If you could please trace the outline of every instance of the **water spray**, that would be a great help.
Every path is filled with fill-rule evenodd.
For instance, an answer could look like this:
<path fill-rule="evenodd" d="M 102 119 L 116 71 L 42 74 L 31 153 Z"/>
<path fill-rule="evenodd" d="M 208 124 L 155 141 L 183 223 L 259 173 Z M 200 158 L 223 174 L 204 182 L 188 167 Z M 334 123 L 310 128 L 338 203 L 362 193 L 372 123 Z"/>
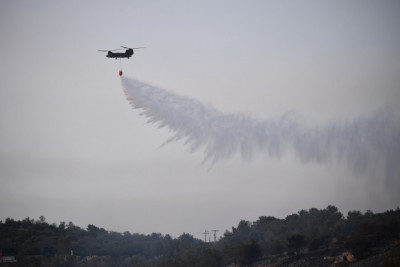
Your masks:
<path fill-rule="evenodd" d="M 389 176 L 396 179 L 400 179 L 400 121 L 390 109 L 384 109 L 368 117 L 360 117 L 348 123 L 332 123 L 328 125 L 309 127 L 302 124 L 292 116 L 283 116 L 275 120 L 267 121 L 261 121 L 239 114 L 225 114 L 209 106 L 204 105 L 196 100 L 179 96 L 169 91 L 122 76 L 122 86 L 128 100 L 133 108 L 143 110 L 140 114 L 148 119 L 148 123 L 156 124 L 160 128 L 167 127 L 173 134 L 164 144 L 184 139 L 184 144 L 188 146 L 191 152 L 202 150 L 204 154 L 204 161 L 211 161 L 211 165 L 222 159 L 230 158 L 237 153 L 245 159 L 250 159 L 255 153 L 263 153 L 270 157 L 278 158 L 288 151 L 293 151 L 302 162 L 326 163 L 334 159 L 345 162 L 357 173 L 365 173 L 378 166 L 385 172 L 382 176 Z"/>

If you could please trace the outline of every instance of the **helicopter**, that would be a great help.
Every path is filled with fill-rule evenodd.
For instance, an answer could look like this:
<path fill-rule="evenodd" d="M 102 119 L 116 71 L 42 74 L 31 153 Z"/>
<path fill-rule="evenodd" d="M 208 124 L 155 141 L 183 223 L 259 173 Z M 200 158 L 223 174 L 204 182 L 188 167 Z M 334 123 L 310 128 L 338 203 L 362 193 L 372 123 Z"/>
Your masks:
<path fill-rule="evenodd" d="M 121 58 L 128 58 L 128 59 L 134 54 L 134 50 L 136 49 L 140 49 L 145 48 L 147 47 L 141 47 L 131 48 L 123 46 L 121 46 L 122 48 L 111 50 L 99 50 L 97 51 L 103 52 L 107 52 L 107 53 L 106 57 L 111 58 L 115 58 L 115 59 L 119 58 L 120 60 L 121 61 Z M 118 52 L 114 53 L 113 51 L 124 50 L 125 48 L 125 52 Z M 123 73 L 121 69 L 119 72 L 119 76 L 122 76 Z M 120 61 L 120 65 L 121 63 Z"/>
<path fill-rule="evenodd" d="M 128 59 L 134 54 L 134 50 L 136 49 L 140 49 L 145 48 L 147 47 L 141 47 L 131 48 L 123 46 L 121 46 L 122 48 L 111 50 L 99 50 L 97 51 L 103 52 L 107 52 L 107 53 L 106 57 L 111 58 L 116 58 L 114 59 L 121 58 L 128 58 Z M 113 51 L 124 50 L 125 48 L 125 52 L 118 52 L 114 53 Z"/>

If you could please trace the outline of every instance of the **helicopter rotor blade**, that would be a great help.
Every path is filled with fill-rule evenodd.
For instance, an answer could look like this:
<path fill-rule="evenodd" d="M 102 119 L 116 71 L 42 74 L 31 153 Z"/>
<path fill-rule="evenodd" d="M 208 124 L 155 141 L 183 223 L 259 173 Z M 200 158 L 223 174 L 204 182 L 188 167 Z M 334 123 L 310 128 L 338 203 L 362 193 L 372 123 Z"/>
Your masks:
<path fill-rule="evenodd" d="M 145 47 L 141 47 L 131 48 L 123 46 L 121 46 L 122 48 L 129 49 L 138 49 L 147 48 Z"/>
<path fill-rule="evenodd" d="M 124 50 L 120 48 L 119 49 L 107 50 L 99 50 L 97 51 L 106 52 L 112 52 L 113 51 Z"/>

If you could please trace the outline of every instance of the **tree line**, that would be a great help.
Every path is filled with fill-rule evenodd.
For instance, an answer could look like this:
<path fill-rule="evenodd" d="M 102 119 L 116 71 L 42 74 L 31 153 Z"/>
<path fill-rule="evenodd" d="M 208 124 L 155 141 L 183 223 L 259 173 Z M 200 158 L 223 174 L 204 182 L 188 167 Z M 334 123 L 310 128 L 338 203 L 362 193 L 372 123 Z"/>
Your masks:
<path fill-rule="evenodd" d="M 230 230 L 226 230 L 222 237 L 216 242 L 206 243 L 185 232 L 177 238 L 157 233 L 147 235 L 127 232 L 121 233 L 111 231 L 89 224 L 85 230 L 70 222 L 50 223 L 42 216 L 37 220 L 28 217 L 22 220 L 6 219 L 0 222 L 0 246 L 3 255 L 16 254 L 19 266 L 175 266 L 226 266 L 233 264 L 244 266 L 259 262 L 266 262 L 291 257 L 300 257 L 305 254 L 321 251 L 350 251 L 357 260 L 368 257 L 373 249 L 391 241 L 399 239 L 400 227 L 400 209 L 392 210 L 381 213 L 350 211 L 346 217 L 334 206 L 329 206 L 323 209 L 312 208 L 308 210 L 303 210 L 281 219 L 270 216 L 262 216 L 254 222 L 243 220 Z"/>

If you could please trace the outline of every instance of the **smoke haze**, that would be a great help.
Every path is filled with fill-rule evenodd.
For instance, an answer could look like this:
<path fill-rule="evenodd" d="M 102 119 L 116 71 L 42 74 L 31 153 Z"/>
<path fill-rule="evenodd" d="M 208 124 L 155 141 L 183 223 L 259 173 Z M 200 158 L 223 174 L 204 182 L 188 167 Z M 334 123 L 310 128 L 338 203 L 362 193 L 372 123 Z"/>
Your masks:
<path fill-rule="evenodd" d="M 148 119 L 148 123 L 156 124 L 160 128 L 167 127 L 173 134 L 165 143 L 183 140 L 193 153 L 201 149 L 204 153 L 204 162 L 210 162 L 212 166 L 219 160 L 229 158 L 236 154 L 241 155 L 243 159 L 250 160 L 255 153 L 264 153 L 272 157 L 279 157 L 292 150 L 302 162 L 311 162 L 324 163 L 336 160 L 347 163 L 355 173 L 385 176 L 388 180 L 397 179 L 400 174 L 400 121 L 392 111 L 388 109 L 382 110 L 369 117 L 360 117 L 350 122 L 311 127 L 301 123 L 295 116 L 289 114 L 272 121 L 261 121 L 239 114 L 225 114 L 196 100 L 179 96 L 173 93 L 130 78 L 122 77 L 122 86 L 129 101 L 134 108 L 143 110 L 140 114 Z"/>

